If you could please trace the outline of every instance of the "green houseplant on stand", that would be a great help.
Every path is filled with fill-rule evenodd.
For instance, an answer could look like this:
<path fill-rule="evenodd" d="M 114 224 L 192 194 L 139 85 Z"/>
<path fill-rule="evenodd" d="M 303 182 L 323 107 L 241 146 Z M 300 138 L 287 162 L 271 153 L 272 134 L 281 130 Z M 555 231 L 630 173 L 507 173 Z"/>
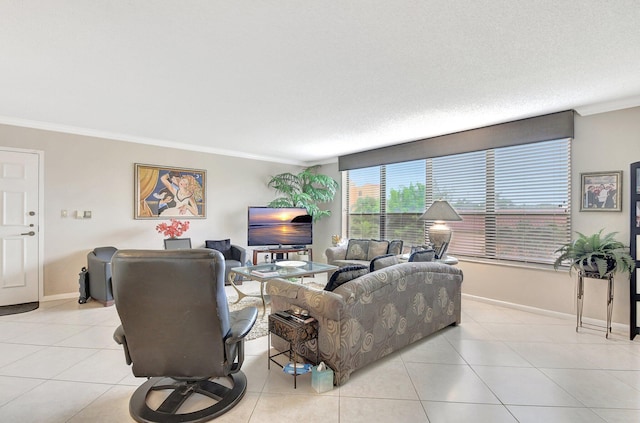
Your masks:
<path fill-rule="evenodd" d="M 554 263 L 554 268 L 558 269 L 563 263 L 568 262 L 570 267 L 570 273 L 573 269 L 580 271 L 599 274 L 601 278 L 605 278 L 609 273 L 624 272 L 630 273 L 635 267 L 635 263 L 628 251 L 628 248 L 621 242 L 614 239 L 618 232 L 614 232 L 602 235 L 603 228 L 599 232 L 588 236 L 576 231 L 578 236 L 575 240 L 563 245 L 554 252 L 559 254 Z"/>
<path fill-rule="evenodd" d="M 608 283 L 607 304 L 607 318 L 605 330 L 607 339 L 612 330 L 613 294 L 613 273 L 619 272 L 631 274 L 635 267 L 635 263 L 624 244 L 614 239 L 617 231 L 602 236 L 603 228 L 598 233 L 588 236 L 576 231 L 578 237 L 571 242 L 563 245 L 555 251 L 559 254 L 554 263 L 554 269 L 560 267 L 563 263 L 568 262 L 571 270 L 576 269 L 578 274 L 576 313 L 576 332 L 583 326 L 582 317 L 584 293 L 584 278 L 606 279 Z"/>
<path fill-rule="evenodd" d="M 270 207 L 304 207 L 315 222 L 323 217 L 331 215 L 331 210 L 322 210 L 318 204 L 331 202 L 335 195 L 339 186 L 337 182 L 329 176 L 317 173 L 318 165 L 303 169 L 298 175 L 288 172 L 272 176 L 268 183 L 269 187 L 274 189 L 281 196 L 272 201 L 267 205 Z"/>

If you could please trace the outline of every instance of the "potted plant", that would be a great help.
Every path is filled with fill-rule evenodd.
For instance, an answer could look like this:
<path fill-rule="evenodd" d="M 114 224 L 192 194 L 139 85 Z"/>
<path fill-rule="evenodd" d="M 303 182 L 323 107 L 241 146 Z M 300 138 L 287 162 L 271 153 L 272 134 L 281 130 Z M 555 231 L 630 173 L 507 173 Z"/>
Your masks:
<path fill-rule="evenodd" d="M 339 186 L 337 182 L 331 177 L 317 173 L 318 165 L 303 169 L 299 174 L 293 174 L 288 172 L 272 176 L 268 184 L 269 187 L 275 189 L 277 193 L 282 195 L 269 203 L 268 207 L 304 207 L 315 222 L 322 217 L 331 215 L 331 210 L 321 210 L 318 203 L 324 203 L 332 201 L 336 193 Z"/>
<path fill-rule="evenodd" d="M 570 270 L 575 269 L 579 271 L 598 273 L 602 279 L 612 272 L 631 272 L 635 267 L 635 262 L 628 252 L 628 248 L 622 242 L 615 240 L 616 231 L 602 236 L 603 228 L 599 232 L 589 236 L 576 232 L 578 236 L 576 239 L 560 247 L 554 253 L 561 253 L 556 259 L 554 263 L 554 268 L 556 269 L 565 262 L 569 262 Z"/>

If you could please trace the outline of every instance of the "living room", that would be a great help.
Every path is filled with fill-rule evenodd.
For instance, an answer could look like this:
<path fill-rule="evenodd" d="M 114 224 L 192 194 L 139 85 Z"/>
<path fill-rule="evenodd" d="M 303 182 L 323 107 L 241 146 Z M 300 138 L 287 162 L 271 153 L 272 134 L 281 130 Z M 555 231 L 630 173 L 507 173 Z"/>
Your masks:
<path fill-rule="evenodd" d="M 224 99 L 237 98 L 223 115 L 221 105 L 203 107 L 210 115 L 197 122 L 199 103 L 179 93 L 172 99 L 173 89 L 164 90 L 165 79 L 180 66 L 171 67 L 162 78 L 148 77 L 159 85 L 138 93 L 154 100 L 142 107 L 129 97 L 122 101 L 124 112 L 118 109 L 118 102 L 109 96 L 109 87 L 101 89 L 92 86 L 91 69 L 84 68 L 80 74 L 71 73 L 72 65 L 82 59 L 68 60 L 57 72 L 69 71 L 69 79 L 82 76 L 81 89 L 73 89 L 69 81 L 57 81 L 60 74 L 28 73 L 47 68 L 46 59 L 20 62 L 15 51 L 1 50 L 21 64 L 25 79 L 16 78 L 13 72 L 0 80 L 1 91 L 11 93 L 0 100 L 0 150 L 31 152 L 38 156 L 41 182 L 38 222 L 39 256 L 42 272 L 39 276 L 38 299 L 43 307 L 61 301 L 78 299 L 78 274 L 86 262 L 86 254 L 97 246 L 114 246 L 121 249 L 162 249 L 164 237 L 154 229 L 160 220 L 135 219 L 135 163 L 205 170 L 207 181 L 207 218 L 190 218 L 190 229 L 185 235 L 191 238 L 194 247 L 204 246 L 205 240 L 230 238 L 234 243 L 247 246 L 247 206 L 264 206 L 276 196 L 266 184 L 272 175 L 287 171 L 296 172 L 309 165 L 320 164 L 319 171 L 342 183 L 343 174 L 338 170 L 337 157 L 343 154 L 526 118 L 564 110 L 574 110 L 575 135 L 572 141 L 571 160 L 571 230 L 590 234 L 603 228 L 608 232 L 618 232 L 617 238 L 628 245 L 630 235 L 629 164 L 640 160 L 640 88 L 633 82 L 637 76 L 607 68 L 612 80 L 600 82 L 608 87 L 587 94 L 587 86 L 601 86 L 588 77 L 573 91 L 563 89 L 582 73 L 565 64 L 565 76 L 554 85 L 537 85 L 550 75 L 539 70 L 509 68 L 511 72 L 522 71 L 523 87 L 513 96 L 498 97 L 498 102 L 488 109 L 482 120 L 471 112 L 488 100 L 488 91 L 499 91 L 500 83 L 512 83 L 514 79 L 495 69 L 495 77 L 480 76 L 468 85 L 461 76 L 458 94 L 451 93 L 452 98 L 460 103 L 440 110 L 437 105 L 450 93 L 435 89 L 429 108 L 419 111 L 423 104 L 412 107 L 413 99 L 427 92 L 413 93 L 421 78 L 432 79 L 423 62 L 405 73 L 398 69 L 389 73 L 396 76 L 393 83 L 384 80 L 379 85 L 389 85 L 401 93 L 391 101 L 384 100 L 373 102 L 373 98 L 386 99 L 391 90 L 367 95 L 379 82 L 375 76 L 357 90 L 349 91 L 370 68 L 385 68 L 379 63 L 397 63 L 408 65 L 401 54 L 385 60 L 367 62 L 353 80 L 341 66 L 329 83 L 310 92 L 311 102 L 302 108 L 298 102 L 311 78 L 296 79 L 277 109 L 284 117 L 277 123 L 270 112 L 267 99 L 273 99 L 287 82 L 275 77 L 276 71 L 270 67 L 263 72 L 253 69 L 237 86 L 253 78 L 255 84 L 247 85 L 251 95 L 233 87 Z M 549 267 L 492 263 L 459 257 L 458 267 L 464 272 L 463 294 L 478 310 L 484 304 L 499 307 L 505 306 L 521 312 L 532 311 L 547 317 L 566 318 L 576 314 L 576 275 Z M 635 3 L 610 10 L 621 15 L 608 21 L 619 22 L 619 31 L 601 44 L 592 35 L 584 42 L 573 41 L 580 50 L 572 60 L 581 63 L 590 52 L 605 60 L 609 49 L 621 70 L 638 69 L 633 62 L 636 52 L 634 17 L 637 13 Z M 622 170 L 622 211 L 613 213 L 580 211 L 581 173 Z M 333 234 L 344 234 L 342 192 L 328 205 L 333 215 L 314 224 L 313 258 L 320 262 Z M 627 275 L 616 273 L 613 315 L 614 333 L 619 340 L 627 337 L 629 322 L 629 281 Z M 606 285 L 592 280 L 588 283 L 584 309 L 584 317 L 598 321 L 606 319 Z M 376 14 L 378 21 L 354 36 L 356 47 L 376 50 L 366 42 L 375 33 L 382 33 L 393 26 Z M 457 34 L 463 34 L 480 6 L 469 6 L 470 14 L 461 14 L 458 7 L 447 13 L 448 18 L 461 16 Z M 8 35 L 17 51 L 38 51 L 32 55 L 39 58 L 47 48 L 46 42 L 33 50 L 30 44 L 21 45 L 20 30 Z M 122 120 L 110 130 L 98 124 L 91 128 L 94 116 L 109 117 L 109 109 Z M 548 9 L 561 8 L 557 13 L 543 12 L 541 18 L 549 18 L 560 30 L 565 6 L 554 6 L 556 2 L 547 2 Z M 158 126 L 154 133 L 132 131 L 127 135 L 128 121 L 141 120 L 150 128 L 156 122 Z M 389 103 L 390 107 L 375 115 L 355 114 L 354 110 L 367 109 L 367 103 Z M 330 114 L 336 108 L 336 120 L 347 125 L 323 128 L 322 120 L 314 120 L 316 115 Z M 298 151 L 299 160 L 291 156 L 278 156 L 279 130 L 283 132 L 283 150 Z M 320 103 L 340 77 L 345 79 L 334 90 L 347 93 Z M 159 113 L 165 94 L 168 102 L 176 101 L 180 106 L 166 114 Z M 599 20 L 593 18 L 578 22 L 573 28 L 574 36 Z M 293 28 L 302 31 L 307 18 L 296 20 L 294 12 L 287 8 L 285 15 L 295 22 Z M 275 80 L 273 91 L 263 92 L 262 103 L 257 100 L 260 86 Z M 347 53 L 341 49 L 334 62 L 355 65 L 356 60 L 346 60 Z M 222 85 L 226 85 L 237 68 L 224 68 Z M 302 63 L 296 70 L 303 75 L 319 63 Z M 630 371 L 637 390 L 638 368 L 629 365 L 625 370 Z M 164 33 L 159 44 L 173 46 L 179 53 L 182 46 L 174 46 Z M 460 122 L 452 126 L 444 116 L 452 116 L 460 113 Z M 205 70 L 194 71 L 203 79 L 214 67 L 209 63 Z M 482 2 L 489 11 L 492 17 L 499 5 Z M 98 52 L 88 58 L 98 60 L 96 68 L 105 65 Z M 504 65 L 503 60 L 518 60 L 518 54 L 512 53 L 497 63 Z M 389 50 L 402 50 L 401 44 L 389 41 Z M 169 116 L 178 109 L 188 110 L 177 119 Z M 304 56 L 307 48 L 296 46 L 296 57 Z M 319 151 L 330 153 L 315 159 L 307 155 Z M 259 27 L 260 16 L 250 16 L 252 25 Z M 278 13 L 261 8 L 260 12 L 274 18 Z M 231 24 L 225 24 L 219 31 L 233 33 Z M 432 126 L 412 125 L 419 120 L 428 120 Z M 196 41 L 189 48 L 200 52 L 202 45 Z M 65 105 L 69 108 L 68 115 L 55 113 Z M 466 67 L 478 66 L 479 61 L 466 64 L 465 76 L 471 73 Z M 57 15 L 56 10 L 44 8 L 40 13 Z M 255 144 L 255 150 L 243 145 L 248 138 Z M 249 68 L 246 56 L 234 58 Z M 452 81 L 432 83 L 436 86 L 449 87 Z M 304 33 L 308 42 L 324 29 L 312 34 Z M 106 101 L 104 109 L 96 107 L 98 99 Z M 292 147 L 296 132 L 301 135 L 299 143 Z M 208 137 L 215 144 L 205 145 L 199 142 Z M 400 29 L 405 20 L 395 22 L 396 17 L 389 17 Z M 472 31 L 462 40 L 455 38 L 458 42 L 474 38 Z M 214 121 L 224 130 L 209 126 L 209 120 Z M 285 46 L 291 41 L 283 37 L 277 40 Z M 541 100 L 537 93 L 553 93 Z M 35 45 L 47 38 L 43 36 L 32 41 Z M 417 5 L 406 4 L 408 14 Z M 331 5 L 334 12 L 341 11 L 340 5 Z M 277 49 L 270 45 L 269 52 L 276 56 Z M 73 52 L 59 52 L 67 57 L 74 57 Z M 592 14 L 583 11 L 578 15 L 583 18 Z M 297 107 L 304 111 L 290 117 Z M 501 39 L 509 39 L 510 35 L 501 32 Z M 438 72 L 438 66 L 432 64 L 431 72 Z M 636 344 L 630 344 L 629 351 L 637 350 Z M 213 97 L 205 86 L 206 97 Z M 333 16 L 322 14 L 329 22 Z M 156 65 L 164 53 L 158 53 Z M 234 144 L 244 147 L 234 151 Z M 25 33 L 34 29 L 26 25 Z M 187 146 L 191 134 L 194 142 Z M 366 16 L 375 12 L 361 11 Z M 49 114 L 43 113 L 45 103 Z M 510 115 L 504 110 L 514 108 Z M 163 131 L 171 136 L 157 135 Z M 257 56 L 268 62 L 269 57 Z M 188 64 L 196 69 L 195 61 Z M 19 82 L 17 89 L 10 85 Z M 239 139 L 232 137 L 235 130 Z M 311 45 L 317 48 L 321 41 Z M 61 100 L 56 106 L 57 94 Z M 528 106 L 536 103 L 537 109 Z M 620 37 L 627 41 L 618 43 Z M 193 128 L 203 128 L 199 133 Z M 357 23 L 357 16 L 350 16 Z"/>
<path fill-rule="evenodd" d="M 141 163 L 207 170 L 208 206 L 207 219 L 189 219 L 191 224 L 188 234 L 194 246 L 203 246 L 205 240 L 229 238 L 240 245 L 246 245 L 247 207 L 265 205 L 275 197 L 275 192 L 266 186 L 270 176 L 287 171 L 297 172 L 301 167 L 264 161 L 182 150 L 9 125 L 0 125 L 0 134 L 3 146 L 44 152 L 44 210 L 43 301 L 77 296 L 78 273 L 86 263 L 86 253 L 98 246 L 114 246 L 118 248 L 162 248 L 163 236 L 156 232 L 157 220 L 134 220 L 134 163 Z M 464 294 L 560 313 L 571 314 L 575 312 L 574 290 L 576 281 L 565 272 L 522 266 L 518 267 L 480 263 L 462 259 L 459 265 L 465 272 Z M 640 127 L 640 108 L 636 107 L 586 116 L 575 115 L 575 135 L 572 152 L 572 198 L 577 202 L 580 197 L 580 173 L 618 169 L 623 171 L 622 190 L 630 184 L 628 168 L 634 157 L 640 156 L 640 147 L 636 135 Z M 619 231 L 619 240 L 629 243 L 629 204 L 625 191 L 621 213 L 579 213 L 579 202 L 572 209 L 572 230 L 589 233 L 605 228 L 607 232 Z M 314 225 L 314 258 L 320 259 L 325 249 L 331 245 L 331 235 L 342 233 L 340 194 L 329 206 L 334 215 Z M 614 323 L 628 325 L 629 313 L 628 280 L 622 275 L 615 277 Z M 597 306 L 606 295 L 603 284 L 594 285 L 585 302 L 585 312 L 589 317 L 604 320 L 606 310 Z M 341 182 L 342 178 L 335 162 L 321 165 L 320 171 Z M 75 219 L 74 210 L 93 212 L 91 219 Z M 67 217 L 61 216 L 61 209 L 70 211 Z M 96 162 L 105 164 L 96 170 Z M 604 149 L 607 154 L 593 154 Z"/>

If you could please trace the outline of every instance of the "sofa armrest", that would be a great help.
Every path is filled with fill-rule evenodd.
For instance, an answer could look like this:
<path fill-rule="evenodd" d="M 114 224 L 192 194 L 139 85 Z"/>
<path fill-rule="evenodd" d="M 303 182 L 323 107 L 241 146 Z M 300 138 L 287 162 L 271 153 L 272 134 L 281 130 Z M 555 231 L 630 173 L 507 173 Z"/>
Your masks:
<path fill-rule="evenodd" d="M 333 265 L 336 260 L 346 260 L 347 246 L 344 246 L 330 247 L 326 249 L 325 254 L 327 258 L 327 263 Z"/>
<path fill-rule="evenodd" d="M 343 297 L 333 292 L 315 289 L 300 283 L 292 282 L 283 279 L 278 278 L 267 281 L 266 292 L 271 297 L 272 303 L 272 312 L 279 311 L 278 306 L 279 303 L 288 303 L 296 306 L 308 311 L 310 315 L 316 318 L 323 317 L 333 320 L 338 321 L 343 313 L 346 304 Z"/>

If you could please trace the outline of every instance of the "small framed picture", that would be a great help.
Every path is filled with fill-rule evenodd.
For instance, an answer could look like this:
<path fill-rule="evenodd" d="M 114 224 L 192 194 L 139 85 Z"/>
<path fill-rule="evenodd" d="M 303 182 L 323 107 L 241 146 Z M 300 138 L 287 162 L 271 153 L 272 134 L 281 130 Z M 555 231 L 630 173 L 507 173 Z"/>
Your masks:
<path fill-rule="evenodd" d="M 618 212 L 622 210 L 622 200 L 621 196 L 622 186 L 622 171 L 613 171 L 609 172 L 603 172 L 581 173 L 581 204 L 580 211 L 613 211 Z"/>

